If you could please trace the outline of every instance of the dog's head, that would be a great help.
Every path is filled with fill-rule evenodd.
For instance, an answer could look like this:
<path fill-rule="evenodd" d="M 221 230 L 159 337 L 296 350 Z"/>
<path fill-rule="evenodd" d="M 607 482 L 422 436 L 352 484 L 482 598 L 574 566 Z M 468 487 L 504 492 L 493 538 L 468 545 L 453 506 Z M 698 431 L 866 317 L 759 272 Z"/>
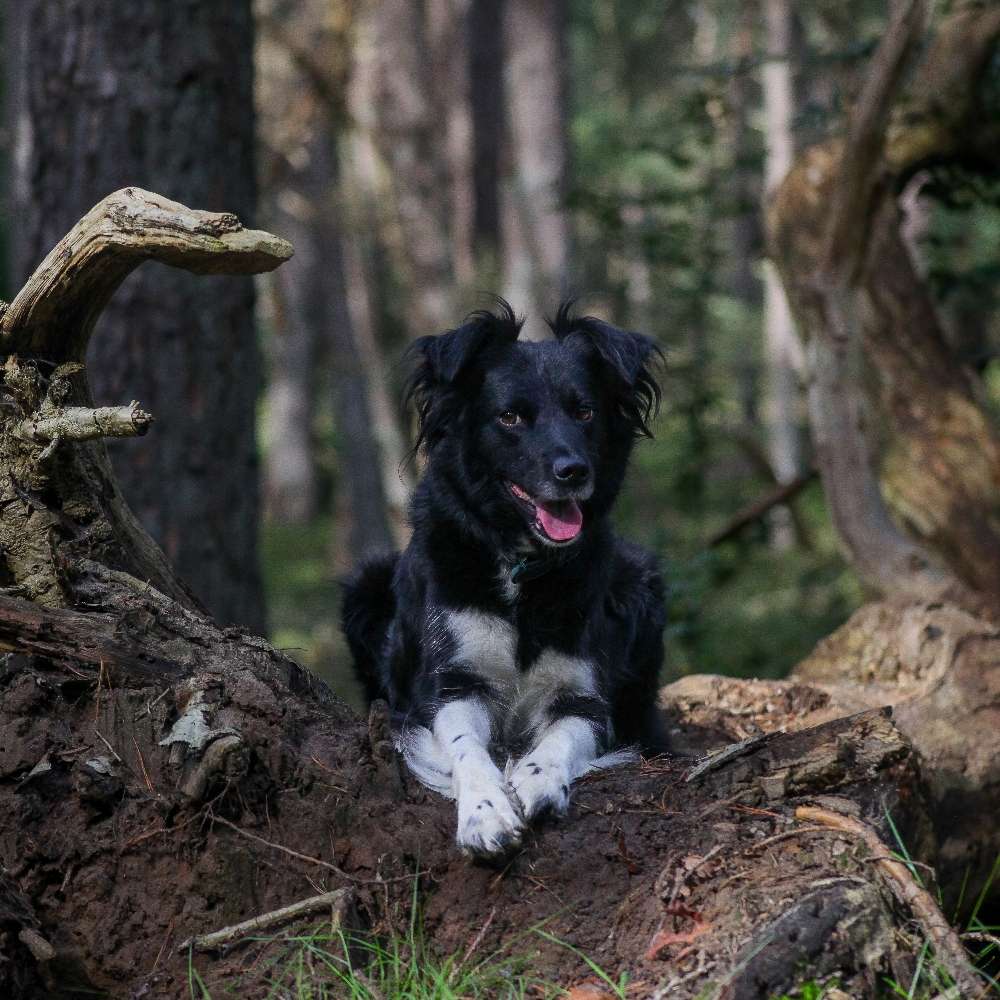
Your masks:
<path fill-rule="evenodd" d="M 592 317 L 574 318 L 567 303 L 549 324 L 555 339 L 539 342 L 518 341 L 520 326 L 508 304 L 501 301 L 497 312 L 476 312 L 454 331 L 417 340 L 409 352 L 414 363 L 406 397 L 415 404 L 419 422 L 418 446 L 424 445 L 430 463 L 454 484 L 466 502 L 468 516 L 486 521 L 505 538 L 515 542 L 524 536 L 545 547 L 572 546 L 592 522 L 608 513 L 621 486 L 632 445 L 639 436 L 650 436 L 649 420 L 659 406 L 660 390 L 649 366 L 661 353 L 650 337 L 620 330 Z"/>

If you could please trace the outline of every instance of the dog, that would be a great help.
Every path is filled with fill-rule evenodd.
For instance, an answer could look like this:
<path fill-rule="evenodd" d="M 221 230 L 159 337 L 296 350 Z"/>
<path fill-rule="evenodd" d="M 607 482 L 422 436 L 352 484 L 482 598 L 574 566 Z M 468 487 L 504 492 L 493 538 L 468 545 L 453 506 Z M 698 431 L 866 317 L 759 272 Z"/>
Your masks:
<path fill-rule="evenodd" d="M 663 656 L 664 586 L 653 555 L 615 536 L 609 519 L 636 439 L 651 435 L 649 425 L 662 396 L 652 368 L 663 359 L 653 340 L 590 317 L 575 318 L 566 303 L 549 324 L 553 338 L 538 342 L 519 341 L 521 325 L 506 301 L 492 311 L 476 311 L 457 329 L 414 341 L 406 397 L 419 418 L 416 449 L 424 448 L 427 465 L 411 500 L 412 539 L 404 552 L 369 561 L 345 584 L 341 623 L 368 700 L 387 700 L 407 766 L 422 783 L 457 801 L 457 845 L 474 856 L 503 856 L 521 843 L 527 824 L 544 813 L 565 814 L 572 782 L 588 771 L 666 748 L 654 704 Z"/>

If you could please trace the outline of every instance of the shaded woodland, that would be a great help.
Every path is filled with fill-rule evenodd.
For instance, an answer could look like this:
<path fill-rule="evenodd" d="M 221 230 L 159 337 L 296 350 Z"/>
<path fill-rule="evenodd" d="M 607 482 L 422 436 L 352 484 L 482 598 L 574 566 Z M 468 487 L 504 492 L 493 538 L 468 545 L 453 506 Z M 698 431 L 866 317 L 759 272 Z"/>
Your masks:
<path fill-rule="evenodd" d="M 993 3 L 669 4 L 615 0 L 243 1 L 219 5 L 27 0 L 4 13 L 8 287 L 0 318 L 0 983 L 10 996 L 340 996 L 349 963 L 359 965 L 356 996 L 381 995 L 350 942 L 403 940 L 415 898 L 428 955 L 521 957 L 554 991 L 590 988 L 589 996 L 841 997 L 991 995 L 998 966 L 1000 753 L 1000 465 L 997 295 L 1000 7 Z M 621 529 L 659 552 L 670 580 L 669 672 L 659 701 L 676 753 L 585 779 L 566 822 L 542 828 L 503 869 L 474 866 L 453 849 L 451 805 L 418 785 L 398 764 L 382 706 L 362 718 L 335 626 L 336 577 L 362 556 L 405 543 L 411 428 L 398 407 L 401 352 L 413 337 L 453 326 L 489 289 L 509 297 L 535 337 L 561 297 L 656 338 L 666 352 L 665 411 L 638 457 L 619 515 Z M 325 920 L 330 968 L 310 966 L 313 995 L 287 970 L 292 931 Z M 509 971 L 478 996 L 525 996 L 526 973 Z M 241 923 L 264 916 L 264 937 Z"/>

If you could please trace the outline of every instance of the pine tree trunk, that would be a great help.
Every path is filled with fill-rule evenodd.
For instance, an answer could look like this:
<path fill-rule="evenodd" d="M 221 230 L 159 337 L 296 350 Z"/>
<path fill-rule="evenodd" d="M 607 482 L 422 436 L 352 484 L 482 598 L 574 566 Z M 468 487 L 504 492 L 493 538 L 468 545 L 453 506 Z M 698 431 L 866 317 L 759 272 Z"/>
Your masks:
<path fill-rule="evenodd" d="M 11 30 L 23 38 L 24 97 L 14 157 L 19 235 L 13 267 L 20 283 L 71 225 L 102 197 L 125 185 L 140 185 L 211 208 L 234 210 L 252 220 L 254 207 L 252 56 L 253 34 L 249 0 L 207 4 L 137 0 L 25 0 L 10 7 Z M 221 277 L 206 281 L 160 268 L 149 268 L 130 281 L 105 313 L 93 358 L 93 390 L 98 401 L 139 395 L 157 415 L 158 448 L 143 450 L 126 441 L 113 448 L 116 471 L 129 504 L 201 600 L 221 619 L 263 629 L 264 611 L 256 547 L 258 504 L 255 407 L 259 388 L 252 283 Z M 220 373 L 226 373 L 227 392 L 218 392 Z"/>
<path fill-rule="evenodd" d="M 317 365 L 321 333 L 327 321 L 326 306 L 327 267 L 317 231 L 318 201 L 329 196 L 329 179 L 319 173 L 322 165 L 316 146 L 320 138 L 315 135 L 299 149 L 306 161 L 292 178 L 286 178 L 267 213 L 269 226 L 284 234 L 296 248 L 295 259 L 271 277 L 271 322 L 266 345 L 268 376 L 264 407 L 263 501 L 265 518 L 282 523 L 304 523 L 317 513 L 317 490 L 314 430 L 317 395 Z"/>
<path fill-rule="evenodd" d="M 503 84 L 504 44 L 504 0 L 482 0 L 469 5 L 467 17 L 467 37 L 469 96 L 472 136 L 473 178 L 473 231 L 478 268 L 484 277 L 495 275 L 498 269 L 501 240 L 500 182 L 504 151 L 504 97 Z"/>
<path fill-rule="evenodd" d="M 567 13 L 563 0 L 507 0 L 505 32 L 506 64 L 505 85 L 511 171 L 506 181 L 503 205 L 505 296 L 519 312 L 527 313 L 529 337 L 542 333 L 541 317 L 553 314 L 560 298 L 567 293 L 570 233 L 569 222 L 564 206 L 569 167 L 566 26 Z"/>
<path fill-rule="evenodd" d="M 411 336 L 443 331 L 455 323 L 455 267 L 450 242 L 452 193 L 447 154 L 447 102 L 439 89 L 448 82 L 435 80 L 434 38 L 424 5 L 402 0 L 381 0 L 364 4 L 363 29 L 371 37 L 359 54 L 359 73 L 368 78 L 368 94 L 375 112 L 373 135 L 379 154 L 388 167 L 399 230 L 399 268 L 408 290 L 405 319 Z"/>

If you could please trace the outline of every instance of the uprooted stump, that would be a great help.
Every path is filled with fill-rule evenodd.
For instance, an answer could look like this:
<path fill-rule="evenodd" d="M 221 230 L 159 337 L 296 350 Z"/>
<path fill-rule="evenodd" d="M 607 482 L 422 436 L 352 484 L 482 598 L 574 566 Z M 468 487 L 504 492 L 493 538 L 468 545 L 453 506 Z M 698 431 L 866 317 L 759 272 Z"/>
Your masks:
<path fill-rule="evenodd" d="M 54 251 L 0 320 L 6 397 L 0 428 L 0 584 L 0 994 L 19 998 L 97 990 L 118 997 L 187 997 L 189 961 L 210 986 L 244 975 L 238 995 L 255 996 L 284 934 L 319 923 L 383 937 L 404 931 L 416 888 L 430 947 L 469 959 L 504 949 L 530 957 L 538 974 L 567 986 L 590 975 L 574 947 L 612 974 L 628 971 L 635 996 L 770 998 L 808 976 L 834 976 L 849 996 L 868 996 L 884 975 L 907 982 L 925 939 L 969 996 L 979 988 L 956 938 L 910 870 L 892 861 L 889 817 L 919 861 L 936 860 L 936 833 L 925 767 L 887 710 L 877 706 L 784 734 L 766 705 L 704 711 L 666 706 L 680 755 L 596 774 L 579 783 L 568 819 L 536 830 L 520 852 L 498 868 L 473 864 L 453 847 L 454 806 L 412 781 L 392 752 L 382 712 L 362 721 L 320 682 L 261 639 L 208 620 L 120 500 L 108 466 L 103 438 L 138 421 L 135 407 L 98 421 L 82 364 L 87 337 L 100 308 L 129 269 L 148 257 L 201 271 L 254 271 L 276 266 L 291 250 L 269 234 L 246 233 L 232 217 L 197 212 L 133 188 L 106 198 Z M 58 429 L 79 426 L 77 407 L 91 413 L 98 437 Z"/>
<path fill-rule="evenodd" d="M 428 939 L 445 954 L 464 952 L 474 940 L 485 955 L 517 936 L 539 971 L 564 984 L 587 975 L 577 955 L 544 937 L 523 941 L 523 928 L 539 924 L 610 970 L 624 969 L 652 990 L 674 981 L 677 996 L 695 996 L 712 982 L 731 997 L 768 997 L 793 985 L 802 968 L 836 976 L 863 994 L 882 975 L 906 976 L 920 947 L 920 921 L 910 930 L 912 879 L 896 880 L 879 873 L 871 844 L 835 825 L 842 816 L 887 839 L 886 811 L 895 817 L 912 850 L 927 856 L 932 846 L 914 755 L 885 710 L 873 710 L 800 732 L 758 736 L 708 757 L 656 760 L 590 777 L 579 785 L 569 820 L 539 830 L 504 869 L 473 865 L 453 848 L 453 806 L 409 779 L 372 744 L 371 729 L 304 673 L 257 640 L 222 631 L 189 613 L 165 615 L 165 598 L 149 591 L 124 597 L 114 618 L 5 601 L 1 645 L 20 649 L 6 658 L 0 773 L 4 863 L 74 985 L 126 995 L 145 984 L 155 996 L 184 995 L 188 957 L 177 944 L 332 890 L 350 890 L 353 926 L 388 934 L 404 925 L 415 883 L 421 888 Z M 261 945 L 252 941 L 223 955 L 198 956 L 197 965 L 210 984 L 258 964 Z M 718 739 L 690 727 L 689 741 Z M 803 805 L 825 818 L 796 818 Z M 10 627 L 19 613 L 30 619 L 27 628 Z M 95 634 L 85 642 L 77 641 L 90 622 Z"/>

